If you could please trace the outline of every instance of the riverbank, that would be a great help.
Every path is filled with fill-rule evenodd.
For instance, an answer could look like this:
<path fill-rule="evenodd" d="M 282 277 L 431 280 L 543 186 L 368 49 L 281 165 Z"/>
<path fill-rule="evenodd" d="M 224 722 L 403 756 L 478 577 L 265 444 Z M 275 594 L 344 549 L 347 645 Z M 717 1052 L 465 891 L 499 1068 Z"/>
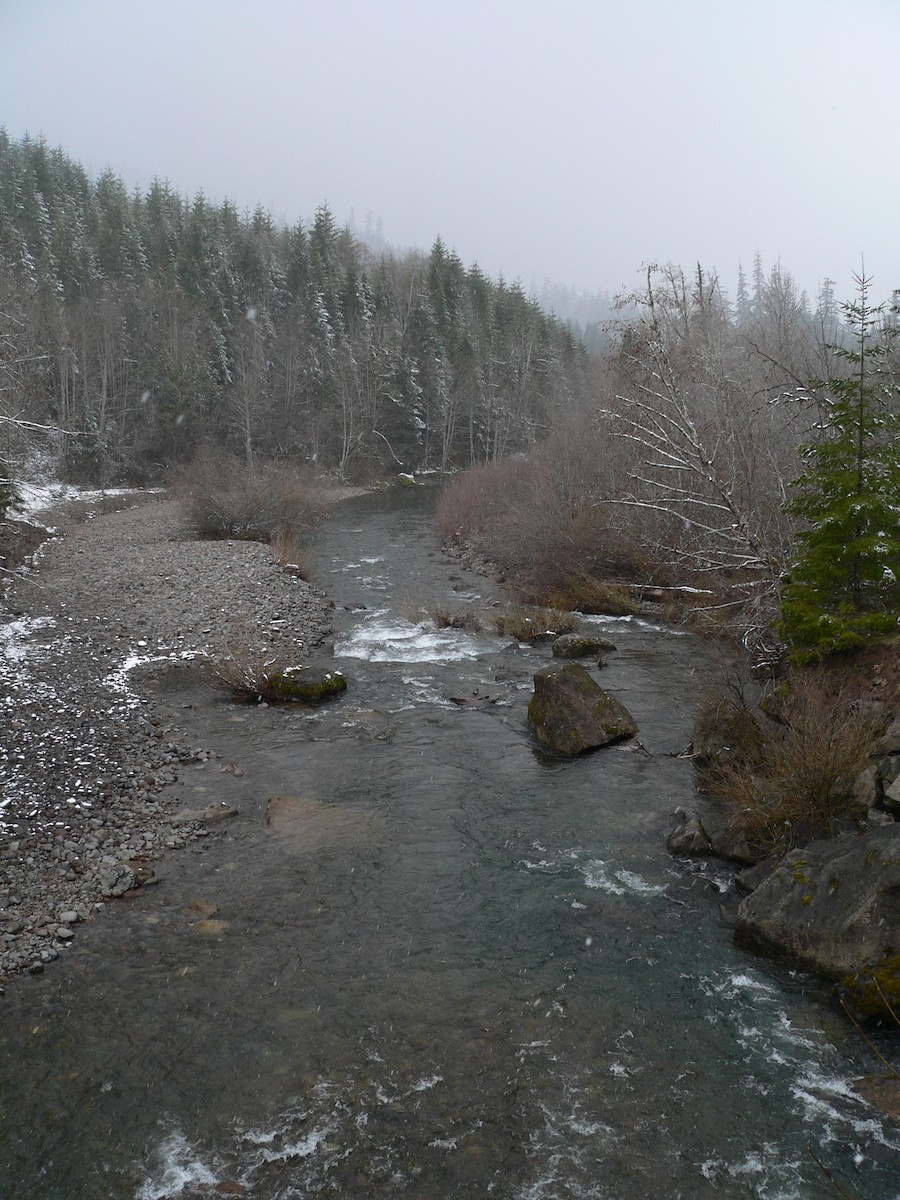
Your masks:
<path fill-rule="evenodd" d="M 200 542 L 183 527 L 175 502 L 150 494 L 137 506 L 92 516 L 36 548 L 32 565 L 13 576 L 0 606 L 0 694 L 5 734 L 0 752 L 0 981 L 23 969 L 39 973 L 75 939 L 79 922 L 95 919 L 113 896 L 152 880 L 154 861 L 208 832 L 202 823 L 179 821 L 171 785 L 187 769 L 216 769 L 211 751 L 187 744 L 179 728 L 162 720 L 138 681 L 142 665 L 186 662 L 199 655 L 219 659 L 234 649 L 296 663 L 308 660 L 331 632 L 329 602 L 315 587 L 281 568 L 259 542 Z"/>

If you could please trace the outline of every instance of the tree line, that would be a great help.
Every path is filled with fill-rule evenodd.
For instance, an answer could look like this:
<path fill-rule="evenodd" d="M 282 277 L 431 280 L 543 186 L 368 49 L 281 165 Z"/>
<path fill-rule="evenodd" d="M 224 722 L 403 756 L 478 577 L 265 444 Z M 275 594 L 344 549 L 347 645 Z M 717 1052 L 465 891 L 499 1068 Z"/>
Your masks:
<path fill-rule="evenodd" d="M 871 301 L 871 279 L 857 276 L 855 300 L 841 304 L 827 279 L 812 305 L 780 264 L 767 273 L 757 258 L 749 286 L 742 275 L 734 304 L 713 274 L 669 265 L 647 268 L 643 287 L 620 299 L 618 317 L 609 327 L 609 351 L 597 362 L 587 405 L 565 421 L 513 471 L 502 464 L 482 466 L 448 488 L 438 511 L 444 536 L 475 543 L 535 600 L 586 608 L 597 594 L 596 581 L 609 578 L 682 590 L 701 621 L 738 632 L 755 651 L 768 654 L 787 641 L 798 661 L 858 645 L 870 635 L 897 631 L 900 612 L 900 432 L 896 311 Z"/>
<path fill-rule="evenodd" d="M 495 281 L 436 240 L 429 254 L 375 257 L 322 205 L 309 223 L 280 228 L 263 208 L 242 214 L 230 202 L 212 203 L 201 193 L 188 200 L 160 181 L 134 193 L 109 169 L 93 181 L 76 162 L 41 139 L 14 140 L 0 129 L 0 414 L 8 458 L 44 429 L 43 444 L 64 476 L 101 481 L 151 478 L 210 442 L 246 456 L 312 463 L 343 478 L 357 478 L 388 470 L 450 469 L 494 460 L 530 448 L 584 392 L 585 352 L 566 326 L 544 313 L 519 285 Z"/>

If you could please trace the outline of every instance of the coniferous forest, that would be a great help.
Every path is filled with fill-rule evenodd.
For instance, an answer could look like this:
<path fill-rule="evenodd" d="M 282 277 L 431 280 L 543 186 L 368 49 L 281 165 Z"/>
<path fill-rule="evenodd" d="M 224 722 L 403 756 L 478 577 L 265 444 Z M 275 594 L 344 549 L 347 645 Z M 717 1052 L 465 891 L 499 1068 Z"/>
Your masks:
<path fill-rule="evenodd" d="M 232 204 L 179 196 L 164 181 L 132 194 L 110 169 L 94 181 L 61 150 L 27 137 L 17 142 L 0 130 L 0 400 L 6 418 L 54 428 L 47 440 L 63 477 L 101 482 L 148 479 L 210 444 L 246 456 L 312 463 L 345 479 L 368 477 L 386 469 L 447 469 L 493 461 L 534 444 L 581 392 L 585 353 L 565 326 L 545 315 L 519 286 L 491 280 L 436 240 L 429 254 L 375 257 L 321 206 L 310 223 L 281 229 L 263 209 L 241 214 Z M 24 426 L 6 423 L 8 440 Z"/>

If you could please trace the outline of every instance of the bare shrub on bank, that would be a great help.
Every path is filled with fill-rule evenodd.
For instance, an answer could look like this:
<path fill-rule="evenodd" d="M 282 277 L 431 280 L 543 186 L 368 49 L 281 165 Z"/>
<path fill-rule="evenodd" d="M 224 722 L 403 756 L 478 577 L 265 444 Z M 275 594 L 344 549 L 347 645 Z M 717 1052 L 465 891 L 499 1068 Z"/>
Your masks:
<path fill-rule="evenodd" d="M 703 790 L 723 803 L 753 850 L 761 855 L 797 844 L 816 836 L 833 836 L 840 822 L 853 814 L 852 795 L 854 782 L 866 765 L 878 728 L 875 718 L 826 678 L 795 674 L 780 688 L 770 709 L 773 717 L 765 717 L 747 708 L 731 712 L 732 756 L 715 764 L 708 773 Z M 732 698 L 731 710 L 742 706 Z"/>
<path fill-rule="evenodd" d="M 201 537 L 213 539 L 228 538 L 266 542 L 296 540 L 311 532 L 323 509 L 320 491 L 312 478 L 296 468 L 272 463 L 250 465 L 233 457 L 204 455 L 177 471 L 172 486 L 188 525 Z"/>
<path fill-rule="evenodd" d="M 496 563 L 523 599 L 538 604 L 554 604 L 552 597 L 583 597 L 590 591 L 589 580 L 644 581 L 649 569 L 639 542 L 628 528 L 633 516 L 610 502 L 625 484 L 628 446 L 600 438 L 587 413 L 578 414 L 560 426 L 547 443 L 537 447 L 530 455 L 475 468 L 453 478 L 442 494 L 436 511 L 441 539 L 466 545 Z M 581 606 L 577 600 L 564 602 L 565 607 Z M 620 596 L 613 601 L 615 612 L 622 602 Z"/>

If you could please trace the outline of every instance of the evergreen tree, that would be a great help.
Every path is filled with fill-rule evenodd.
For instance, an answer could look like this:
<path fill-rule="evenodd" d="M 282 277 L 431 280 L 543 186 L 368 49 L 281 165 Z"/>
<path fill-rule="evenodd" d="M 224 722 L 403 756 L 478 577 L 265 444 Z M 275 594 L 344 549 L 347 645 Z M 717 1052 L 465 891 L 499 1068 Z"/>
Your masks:
<path fill-rule="evenodd" d="M 849 365 L 847 376 L 817 384 L 824 396 L 824 426 L 822 439 L 804 448 L 808 469 L 795 483 L 788 511 L 807 523 L 797 536 L 797 550 L 782 592 L 782 633 L 796 662 L 808 662 L 828 654 L 854 648 L 866 640 L 896 632 L 900 618 L 900 468 L 900 418 L 890 404 L 896 389 L 885 385 L 880 369 L 886 349 L 873 341 L 883 310 L 868 304 L 869 278 L 857 275 L 858 299 L 841 307 L 854 338 L 850 348 L 836 347 L 835 356 Z"/>

